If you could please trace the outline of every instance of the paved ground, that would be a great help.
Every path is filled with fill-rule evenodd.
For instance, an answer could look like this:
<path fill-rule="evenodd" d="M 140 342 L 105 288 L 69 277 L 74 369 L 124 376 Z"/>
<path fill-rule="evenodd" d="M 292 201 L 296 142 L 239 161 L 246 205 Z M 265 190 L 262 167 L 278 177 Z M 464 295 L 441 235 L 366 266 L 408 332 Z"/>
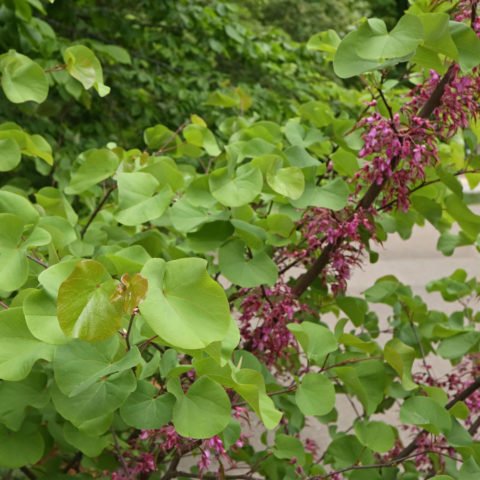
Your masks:
<path fill-rule="evenodd" d="M 473 247 L 464 247 L 457 249 L 451 257 L 446 257 L 435 249 L 438 238 L 438 233 L 432 226 L 428 225 L 422 228 L 415 228 L 412 236 L 409 240 L 405 241 L 396 236 L 392 236 L 379 250 L 380 258 L 376 264 L 366 264 L 355 271 L 349 283 L 348 295 L 359 295 L 370 286 L 381 276 L 393 274 L 404 283 L 411 286 L 414 292 L 422 297 L 432 309 L 447 311 L 455 311 L 459 305 L 445 303 L 437 293 L 427 293 L 424 286 L 429 282 L 449 275 L 459 268 L 466 270 L 471 276 L 480 276 L 480 253 Z M 338 395 L 336 406 L 339 412 L 339 419 L 340 428 L 348 428 L 352 423 L 356 415 L 352 406 L 343 395 Z M 322 446 L 328 445 L 329 437 L 324 426 L 311 421 L 310 427 L 305 433 L 316 440 Z M 449 364 L 439 359 L 435 359 L 432 363 L 434 373 L 439 376 L 448 371 Z M 379 316 L 382 324 L 386 325 L 386 318 L 391 312 L 390 308 L 378 304 L 375 309 Z M 394 411 L 384 419 L 395 425 L 398 418 Z M 475 208 L 476 212 L 480 214 L 480 208 Z"/>

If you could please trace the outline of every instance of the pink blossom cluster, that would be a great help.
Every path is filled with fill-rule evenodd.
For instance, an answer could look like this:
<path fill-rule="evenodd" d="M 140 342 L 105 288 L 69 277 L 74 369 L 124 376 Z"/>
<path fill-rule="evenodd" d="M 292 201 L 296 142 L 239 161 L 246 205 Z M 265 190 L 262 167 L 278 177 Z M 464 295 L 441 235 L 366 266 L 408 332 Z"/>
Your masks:
<path fill-rule="evenodd" d="M 455 20 L 459 22 L 464 22 L 466 21 L 471 23 L 472 16 L 472 12 L 479 8 L 479 4 L 478 0 L 460 0 L 455 16 Z M 475 21 L 471 25 L 474 30 L 478 33 L 480 33 L 480 19 L 476 14 L 474 20 Z"/>
<path fill-rule="evenodd" d="M 249 291 L 242 301 L 240 309 L 240 330 L 244 344 L 250 351 L 254 351 L 266 364 L 271 366 L 277 364 L 280 359 L 287 359 L 291 350 L 298 351 L 298 346 L 293 335 L 287 328 L 287 324 L 293 322 L 297 313 L 308 310 L 306 305 L 300 303 L 293 293 L 291 288 L 280 279 L 272 288 L 257 288 Z"/>
<path fill-rule="evenodd" d="M 375 238 L 374 226 L 371 220 L 375 213 L 373 209 L 362 209 L 354 210 L 347 208 L 341 212 L 336 213 L 324 208 L 313 208 L 308 210 L 300 222 L 299 227 L 306 244 L 305 249 L 298 249 L 293 255 L 302 260 L 303 266 L 307 268 L 312 260 L 312 252 L 322 250 L 328 245 L 338 245 L 332 256 L 331 261 L 323 273 L 323 281 L 329 281 L 334 294 L 342 292 L 346 289 L 347 282 L 350 277 L 352 268 L 360 263 L 364 247 L 364 241 L 361 234 L 362 230 L 367 233 L 369 238 Z"/>
<path fill-rule="evenodd" d="M 148 474 L 155 471 L 157 469 L 154 455 L 150 453 L 143 452 L 134 458 L 128 452 L 124 452 L 123 457 L 125 467 L 111 474 L 112 480 L 130 480 L 133 478 L 139 478 L 143 474 Z"/>
<path fill-rule="evenodd" d="M 198 467 L 200 472 L 204 472 L 208 470 L 211 464 L 212 456 L 216 458 L 219 462 L 223 458 L 227 460 L 230 459 L 227 454 L 222 441 L 219 436 L 215 436 L 211 438 L 204 441 L 201 447 L 201 457 L 198 463 Z"/>
<path fill-rule="evenodd" d="M 463 75 L 458 65 L 454 65 L 451 70 L 451 78 L 445 88 L 440 105 L 434 109 L 432 116 L 431 127 L 435 135 L 443 139 L 447 139 L 454 135 L 460 128 L 467 128 L 471 118 L 477 119 L 480 109 L 479 103 L 480 97 L 480 79 L 478 69 L 474 69 L 473 73 L 467 75 Z M 429 79 L 423 84 L 412 90 L 410 94 L 411 100 L 404 106 L 404 110 L 412 114 L 416 114 L 426 102 L 441 80 L 441 76 L 436 72 L 431 70 Z"/>
<path fill-rule="evenodd" d="M 471 354 L 466 357 L 452 372 L 439 379 L 435 379 L 430 372 L 431 368 L 427 365 L 427 370 L 414 374 L 414 378 L 417 383 L 438 387 L 445 391 L 449 396 L 449 398 L 453 398 L 470 386 L 480 374 L 480 354 Z M 417 438 L 417 452 L 420 454 L 414 458 L 415 463 L 418 470 L 424 472 L 430 472 L 434 466 L 428 452 L 438 452 L 437 461 L 443 466 L 445 455 L 455 456 L 455 450 L 449 446 L 447 439 L 442 435 L 437 436 L 424 432 Z M 469 409 L 469 415 L 465 422 L 465 426 L 469 427 L 480 414 L 480 392 L 477 390 L 464 401 Z M 402 449 L 402 444 L 398 441 L 394 448 L 384 456 L 382 457 L 382 461 L 387 462 L 398 456 Z M 422 431 L 418 426 L 404 426 L 403 429 L 410 433 L 415 437 Z"/>
<path fill-rule="evenodd" d="M 409 118 L 408 125 L 402 125 L 400 113 L 393 115 L 392 119 L 387 119 L 375 111 L 373 114 L 361 120 L 358 126 L 365 128 L 363 135 L 364 145 L 359 153 L 359 157 L 369 159 L 353 179 L 358 180 L 357 195 L 362 189 L 362 184 L 373 184 L 382 185 L 389 180 L 388 188 L 384 191 L 383 200 L 383 206 L 395 200 L 402 210 L 406 211 L 409 206 L 409 186 L 423 180 L 426 166 L 435 164 L 438 159 L 437 141 L 430 121 L 424 119 L 414 115 Z"/>
<path fill-rule="evenodd" d="M 122 452 L 122 466 L 117 471 L 112 473 L 112 480 L 128 480 L 132 478 L 141 478 L 141 474 L 147 474 L 157 470 L 156 459 L 163 458 L 173 452 L 183 452 L 188 451 L 190 446 L 195 444 L 196 440 L 180 436 L 173 425 L 168 425 L 159 429 L 153 430 L 142 430 L 139 435 L 129 441 L 129 448 Z M 200 446 L 201 455 L 197 465 L 200 473 L 204 473 L 210 468 L 213 458 L 220 464 L 222 460 L 228 462 L 229 468 L 234 468 L 235 464 L 228 454 L 220 437 L 215 436 L 203 441 Z M 242 407 L 235 407 L 233 414 L 235 418 L 248 418 L 248 410 Z M 248 437 L 242 434 L 232 447 L 232 450 L 241 448 L 248 443 Z"/>

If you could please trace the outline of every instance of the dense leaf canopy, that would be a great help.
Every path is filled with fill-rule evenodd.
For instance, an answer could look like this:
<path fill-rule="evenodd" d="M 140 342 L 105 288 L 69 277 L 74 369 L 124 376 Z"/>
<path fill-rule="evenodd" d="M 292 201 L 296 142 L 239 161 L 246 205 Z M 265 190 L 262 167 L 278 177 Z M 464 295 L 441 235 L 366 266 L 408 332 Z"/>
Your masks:
<path fill-rule="evenodd" d="M 6 479 L 167 479 L 181 478 L 385 480 L 473 480 L 480 476 L 480 408 L 478 279 L 461 270 L 427 284 L 427 292 L 439 292 L 447 307 L 438 311 L 390 272 L 357 296 L 349 295 L 348 280 L 354 268 L 381 255 L 381 244 L 392 234 L 408 240 L 414 228 L 430 224 L 438 232 L 437 249 L 446 256 L 465 246 L 480 248 L 480 218 L 464 185 L 474 188 L 480 183 L 480 25 L 476 0 L 417 0 L 408 2 L 326 2 L 278 0 L 81 1 L 0 0 L 0 117 L 0 475 Z M 435 377 L 428 363 L 439 358 L 451 369 L 445 377 Z M 344 403 L 354 411 L 354 422 L 345 426 Z"/>

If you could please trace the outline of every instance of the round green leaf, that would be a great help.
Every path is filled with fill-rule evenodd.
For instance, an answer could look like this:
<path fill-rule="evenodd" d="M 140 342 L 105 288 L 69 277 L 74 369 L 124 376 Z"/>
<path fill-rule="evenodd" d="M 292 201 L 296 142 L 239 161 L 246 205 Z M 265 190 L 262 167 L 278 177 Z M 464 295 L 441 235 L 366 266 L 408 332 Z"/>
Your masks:
<path fill-rule="evenodd" d="M 0 467 L 7 468 L 19 468 L 26 465 L 34 464 L 40 460 L 43 455 L 44 449 L 44 441 L 42 436 L 37 427 L 27 423 L 22 429 L 16 432 L 11 431 L 0 424 L 0 443 L 2 446 L 0 449 Z"/>
<path fill-rule="evenodd" d="M 21 218 L 25 224 L 32 224 L 36 223 L 39 217 L 39 213 L 25 197 L 8 191 L 2 190 L 0 193 L 0 213 L 10 213 Z"/>
<path fill-rule="evenodd" d="M 287 435 L 283 434 L 277 434 L 275 441 L 275 445 L 273 451 L 273 455 L 280 459 L 286 459 L 290 460 L 295 459 L 299 465 L 303 465 L 305 462 L 305 451 L 304 447 L 302 443 L 299 439 L 292 436 Z"/>
<path fill-rule="evenodd" d="M 136 172 L 131 173 L 122 173 L 118 174 L 119 203 L 119 211 L 116 215 L 116 219 L 122 224 L 130 226 L 138 225 L 159 218 L 165 211 L 169 205 L 174 193 L 168 185 L 164 186 L 157 194 L 159 183 L 154 176 L 148 173 Z"/>
<path fill-rule="evenodd" d="M 44 290 L 34 290 L 26 297 L 23 303 L 24 312 L 27 325 L 33 336 L 42 341 L 49 344 L 62 344 L 69 341 L 61 329 L 58 321 L 55 302 Z"/>
<path fill-rule="evenodd" d="M 305 186 L 305 178 L 301 169 L 297 167 L 288 167 L 286 168 L 281 168 L 275 171 L 268 171 L 266 176 L 269 186 L 277 193 L 285 196 L 294 200 L 299 198 L 303 193 Z"/>
<path fill-rule="evenodd" d="M 122 312 L 122 303 L 121 298 L 116 297 L 116 284 L 102 264 L 93 260 L 83 260 L 78 263 L 68 278 L 61 284 L 58 294 L 57 315 L 61 328 L 67 336 L 91 341 L 105 339 L 116 333 L 121 326 Z"/>
<path fill-rule="evenodd" d="M 111 151 L 107 149 L 94 149 L 84 152 L 79 158 L 84 161 L 73 173 L 69 184 L 65 189 L 65 193 L 70 194 L 79 194 L 91 187 L 112 176 L 116 171 L 119 161 L 117 156 Z"/>
<path fill-rule="evenodd" d="M 24 223 L 18 216 L 7 213 L 0 213 L 0 220 L 0 290 L 9 291 L 14 291 L 21 287 L 27 280 L 29 268 L 27 259 L 26 252 L 18 248 L 20 243 L 24 228 Z"/>
<path fill-rule="evenodd" d="M 304 415 L 320 416 L 328 414 L 335 407 L 335 389 L 331 380 L 323 374 L 311 373 L 307 373 L 303 378 L 296 392 L 295 397 L 297 405 Z"/>
<path fill-rule="evenodd" d="M 263 177 L 260 169 L 247 165 L 238 169 L 235 177 L 231 177 L 226 167 L 213 171 L 209 178 L 209 184 L 211 192 L 214 198 L 224 205 L 230 207 L 238 207 L 246 204 L 254 200 L 261 191 L 263 184 Z"/>
<path fill-rule="evenodd" d="M 326 356 L 338 349 L 338 343 L 334 334 L 329 329 L 324 326 L 305 321 L 299 324 L 293 323 L 286 326 L 293 334 L 302 347 L 308 358 L 317 363 L 323 362 Z"/>
<path fill-rule="evenodd" d="M 47 97 L 49 88 L 47 76 L 41 66 L 29 58 L 14 51 L 10 51 L 3 60 L 3 68 L 1 81 L 4 92 L 7 98 L 14 103 L 21 103 L 29 101 L 40 103 L 44 102 Z"/>
<path fill-rule="evenodd" d="M 88 433 L 95 431 L 100 434 L 108 429 L 112 420 L 111 413 L 121 406 L 136 387 L 136 380 L 132 371 L 127 371 L 107 377 L 104 381 L 98 381 L 77 395 L 69 397 L 61 392 L 55 385 L 51 390 L 53 403 L 60 414 L 78 428 L 82 429 Z"/>
<path fill-rule="evenodd" d="M 168 262 L 158 259 L 152 259 L 146 263 L 141 273 L 148 280 L 149 288 L 146 299 L 140 305 L 140 311 L 151 328 L 167 343 L 176 348 L 193 350 L 204 348 L 213 342 L 222 340 L 227 334 L 230 323 L 230 310 L 224 289 L 207 274 L 205 260 L 194 258 L 186 258 Z"/>
<path fill-rule="evenodd" d="M 20 163 L 21 159 L 21 152 L 20 148 L 18 144 L 15 140 L 8 138 L 0 139 L 0 172 L 3 172 L 12 170 Z"/>
<path fill-rule="evenodd" d="M 141 362 L 141 357 L 137 348 L 133 347 L 125 354 L 119 358 L 118 350 L 120 342 L 118 336 L 102 342 L 90 343 L 78 340 L 73 341 L 56 349 L 53 365 L 55 380 L 59 389 L 66 395 L 73 396 L 80 394 L 97 382 L 101 382 L 111 375 L 132 369 Z"/>
<path fill-rule="evenodd" d="M 96 435 L 90 435 L 76 428 L 70 423 L 66 422 L 63 427 L 63 434 L 67 442 L 88 457 L 98 457 L 107 446 L 112 443 L 112 439 L 111 435 L 98 436 Z"/>
<path fill-rule="evenodd" d="M 245 246 L 241 240 L 234 240 L 224 245 L 219 251 L 219 264 L 222 274 L 233 283 L 242 287 L 248 288 L 264 284 L 268 285 L 272 285 L 276 282 L 278 275 L 278 270 L 276 265 L 266 252 L 255 252 L 250 259 L 246 258 L 246 253 Z"/>
<path fill-rule="evenodd" d="M 224 430 L 230 421 L 231 404 L 227 394 L 223 388 L 217 383 L 207 377 L 202 377 L 193 384 L 185 395 L 178 392 L 174 393 L 177 398 L 173 411 L 173 423 L 178 433 L 182 436 L 201 439 L 208 438 L 218 434 Z"/>
<path fill-rule="evenodd" d="M 53 346 L 45 344 L 32 336 L 26 324 L 22 308 L 11 308 L 0 312 L 0 379 L 14 381 L 18 381 L 27 377 L 36 361 L 40 359 L 51 361 L 53 353 Z"/>
<path fill-rule="evenodd" d="M 395 430 L 390 426 L 383 422 L 375 421 L 359 421 L 355 423 L 355 433 L 361 444 L 376 452 L 381 453 L 387 452 L 393 448 L 395 441 Z"/>
<path fill-rule="evenodd" d="M 423 38 L 423 26 L 420 20 L 417 16 L 406 14 L 399 21 L 392 31 L 389 33 L 384 22 L 379 19 L 370 19 L 360 27 L 357 38 L 358 42 L 355 46 L 356 53 L 362 58 L 369 60 L 377 60 L 382 62 L 387 59 L 404 57 L 414 52 L 416 48 Z"/>
<path fill-rule="evenodd" d="M 431 432 L 437 434 L 441 432 L 448 432 L 452 425 L 451 417 L 447 410 L 434 400 L 428 397 L 417 396 L 409 398 L 405 401 L 400 410 L 400 418 L 403 423 L 410 424 L 419 425 Z"/>
<path fill-rule="evenodd" d="M 174 396 L 170 394 L 165 394 L 158 396 L 158 390 L 149 382 L 144 381 L 138 383 L 136 391 L 132 393 L 125 403 L 121 406 L 120 415 L 126 424 L 135 428 L 147 430 L 150 429 L 158 429 L 169 422 L 171 420 L 173 407 L 175 400 Z"/>
<path fill-rule="evenodd" d="M 110 92 L 110 88 L 103 84 L 103 73 L 101 65 L 98 59 L 92 50 L 82 45 L 76 45 L 66 49 L 63 55 L 67 70 L 70 75 L 81 83 L 85 89 L 89 90 L 92 86 L 97 90 L 98 94 L 102 97 L 106 95 Z"/>

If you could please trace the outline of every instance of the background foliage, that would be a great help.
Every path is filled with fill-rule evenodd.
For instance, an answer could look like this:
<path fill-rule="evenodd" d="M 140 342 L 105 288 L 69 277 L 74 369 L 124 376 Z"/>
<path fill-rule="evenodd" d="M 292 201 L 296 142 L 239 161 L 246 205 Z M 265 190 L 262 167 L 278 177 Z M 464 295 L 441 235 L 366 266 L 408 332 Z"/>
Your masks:
<path fill-rule="evenodd" d="M 184 478 L 404 480 L 471 480 L 480 475 L 479 427 L 478 280 L 459 270 L 426 286 L 455 307 L 452 314 L 434 310 L 392 274 L 380 279 L 359 298 L 348 295 L 349 273 L 363 261 L 377 261 L 381 243 L 393 234 L 409 239 L 413 228 L 429 222 L 438 232 L 437 248 L 447 256 L 465 245 L 479 246 L 480 217 L 472 210 L 459 178 L 476 187 L 480 180 L 478 138 L 480 40 L 475 1 L 418 0 L 408 5 L 385 2 L 194 1 L 130 2 L 7 0 L 0 2 L 1 87 L 0 166 L 0 461 L 3 478 L 66 478 L 161 479 Z M 339 429 L 338 397 L 345 397 L 357 414 L 347 430 Z M 312 423 L 325 425 L 331 442 L 321 446 L 305 432 Z M 435 379 L 427 364 L 433 356 L 451 363 L 451 373 Z M 383 304 L 392 313 L 379 319 L 374 305 Z M 399 417 L 395 426 L 384 420 L 386 412 Z"/>

